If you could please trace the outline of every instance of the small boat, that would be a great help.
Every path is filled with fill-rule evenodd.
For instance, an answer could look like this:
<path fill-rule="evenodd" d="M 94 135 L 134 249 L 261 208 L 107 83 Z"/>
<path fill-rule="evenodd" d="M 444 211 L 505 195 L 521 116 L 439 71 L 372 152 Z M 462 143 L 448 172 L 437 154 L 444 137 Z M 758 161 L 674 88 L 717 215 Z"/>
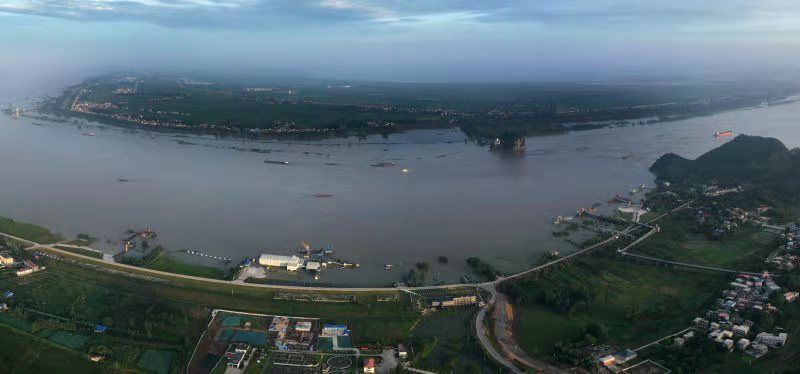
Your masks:
<path fill-rule="evenodd" d="M 716 132 L 714 135 L 715 138 L 728 137 L 732 136 L 733 135 L 733 131 L 724 131 L 720 132 Z"/>
<path fill-rule="evenodd" d="M 385 270 L 387 270 L 387 271 L 392 269 L 395 265 L 389 264 L 385 264 Z"/>
<path fill-rule="evenodd" d="M 553 223 L 557 225 L 562 223 L 571 221 L 575 218 L 574 217 L 570 217 L 558 216 L 554 219 L 554 221 Z"/>
<path fill-rule="evenodd" d="M 372 166 L 375 167 L 392 167 L 396 165 L 395 163 L 391 162 L 382 162 L 374 164 L 370 165 Z"/>
<path fill-rule="evenodd" d="M 312 195 L 316 198 L 329 198 L 335 196 L 332 194 L 328 194 L 319 193 Z"/>
<path fill-rule="evenodd" d="M 409 170 L 410 169 L 404 168 L 402 169 L 402 173 L 408 173 L 411 171 Z"/>
<path fill-rule="evenodd" d="M 621 157 L 624 160 L 631 159 L 629 158 L 633 157 L 633 153 L 629 153 Z"/>
<path fill-rule="evenodd" d="M 264 163 L 269 164 L 287 165 L 290 163 L 287 161 L 281 161 L 265 160 Z"/>
<path fill-rule="evenodd" d="M 87 136 L 93 136 L 96 134 L 93 132 L 85 132 L 83 133 L 82 134 L 82 135 Z"/>
<path fill-rule="evenodd" d="M 124 178 L 118 178 L 118 182 L 128 182 L 131 180 Z"/>

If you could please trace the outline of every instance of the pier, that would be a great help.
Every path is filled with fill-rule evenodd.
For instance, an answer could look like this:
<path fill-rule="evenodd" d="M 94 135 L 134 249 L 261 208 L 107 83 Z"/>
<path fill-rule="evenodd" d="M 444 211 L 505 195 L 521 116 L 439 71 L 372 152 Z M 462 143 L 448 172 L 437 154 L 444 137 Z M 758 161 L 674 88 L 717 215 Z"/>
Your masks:
<path fill-rule="evenodd" d="M 186 253 L 192 255 L 218 260 L 228 263 L 232 262 L 232 259 L 229 258 L 212 255 L 202 252 L 204 251 L 190 250 L 185 250 Z"/>

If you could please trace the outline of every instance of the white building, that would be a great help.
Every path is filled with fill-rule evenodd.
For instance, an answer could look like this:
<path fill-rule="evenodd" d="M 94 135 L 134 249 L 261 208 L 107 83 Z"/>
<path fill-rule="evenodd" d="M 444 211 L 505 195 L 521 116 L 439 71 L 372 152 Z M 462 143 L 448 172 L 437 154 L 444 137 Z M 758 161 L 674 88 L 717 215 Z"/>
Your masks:
<path fill-rule="evenodd" d="M 734 336 L 739 337 L 746 337 L 749 333 L 750 328 L 748 326 L 744 325 L 737 325 L 733 326 L 733 332 Z"/>
<path fill-rule="evenodd" d="M 305 332 L 307 332 L 311 331 L 312 325 L 312 323 L 307 321 L 301 321 L 296 323 L 295 328 L 296 331 Z"/>
<path fill-rule="evenodd" d="M 741 351 L 745 351 L 750 345 L 750 341 L 747 339 L 741 338 L 737 343 L 737 348 Z"/>
<path fill-rule="evenodd" d="M 782 333 L 775 335 L 765 332 L 761 332 L 756 337 L 756 341 L 764 344 L 770 347 L 774 348 L 781 347 L 785 344 L 787 337 L 787 333 Z"/>
<path fill-rule="evenodd" d="M 300 257 L 294 256 L 286 256 L 276 255 L 262 254 L 259 258 L 259 264 L 263 266 L 279 267 L 283 267 L 290 271 L 296 271 L 302 267 L 304 262 Z"/>
<path fill-rule="evenodd" d="M 5 256 L 0 254 L 0 265 L 6 266 L 10 266 L 14 264 L 14 260 L 13 258 L 9 256 Z"/>

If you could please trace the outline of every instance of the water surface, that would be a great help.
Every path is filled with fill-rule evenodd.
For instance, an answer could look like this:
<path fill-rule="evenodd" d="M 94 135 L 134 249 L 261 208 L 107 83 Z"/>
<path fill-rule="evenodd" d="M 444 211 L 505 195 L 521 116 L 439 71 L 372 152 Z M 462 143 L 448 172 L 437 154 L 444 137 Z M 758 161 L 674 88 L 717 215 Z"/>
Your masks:
<path fill-rule="evenodd" d="M 526 156 L 517 158 L 499 155 L 469 141 L 457 130 L 414 131 L 392 136 L 296 143 L 250 142 L 127 131 L 115 128 L 87 127 L 0 116 L 0 215 L 37 223 L 70 237 L 84 231 L 102 239 L 96 246 L 110 252 L 118 250 L 117 242 L 127 228 L 151 227 L 158 232 L 160 242 L 172 249 L 198 249 L 236 259 L 265 253 L 292 254 L 301 238 L 316 246 L 333 244 L 338 256 L 361 263 L 360 270 L 325 272 L 323 282 L 343 285 L 383 285 L 399 279 L 402 272 L 422 260 L 435 264 L 430 278 L 452 283 L 468 272 L 463 260 L 473 255 L 488 260 L 504 271 L 522 270 L 547 250 L 573 251 L 573 247 L 562 239 L 551 237 L 553 216 L 570 214 L 643 183 L 652 184 L 653 177 L 646 168 L 666 151 L 693 158 L 721 144 L 712 134 L 722 130 L 777 137 L 791 147 L 800 146 L 800 103 L 765 108 L 737 111 L 672 123 L 576 132 L 528 139 Z M 230 147 L 270 150 L 269 154 L 235 150 Z M 382 268 L 386 263 L 402 265 L 390 273 Z M 377 162 L 394 162 L 394 167 L 370 167 Z M 289 161 L 289 165 L 264 164 L 264 160 Z M 439 255 L 448 256 L 449 265 L 436 264 Z M 314 194 L 333 194 L 331 198 L 315 198 Z M 290 278 L 307 282 L 311 279 L 297 275 Z"/>

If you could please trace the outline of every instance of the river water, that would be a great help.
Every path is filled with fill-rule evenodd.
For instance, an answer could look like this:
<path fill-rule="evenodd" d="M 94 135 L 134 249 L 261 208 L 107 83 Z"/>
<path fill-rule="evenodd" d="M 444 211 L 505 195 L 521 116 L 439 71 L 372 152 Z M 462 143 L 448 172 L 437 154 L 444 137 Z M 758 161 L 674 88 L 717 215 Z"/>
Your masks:
<path fill-rule="evenodd" d="M 641 184 L 651 185 L 654 177 L 646 170 L 662 153 L 673 152 L 693 158 L 721 144 L 712 134 L 722 130 L 777 137 L 791 147 L 800 146 L 800 104 L 794 103 L 654 125 L 603 129 L 529 138 L 524 157 L 506 157 L 467 141 L 459 130 L 420 130 L 390 136 L 297 143 L 250 142 L 127 131 L 116 128 L 90 127 L 0 116 L 0 215 L 39 224 L 70 237 L 82 232 L 101 238 L 96 247 L 115 253 L 125 229 L 150 227 L 159 233 L 159 242 L 171 249 L 194 249 L 239 260 L 262 253 L 293 254 L 301 238 L 318 247 L 332 243 L 339 257 L 361 263 L 360 269 L 327 271 L 320 282 L 338 285 L 384 285 L 400 279 L 402 273 L 420 260 L 433 263 L 430 279 L 453 283 L 469 272 L 463 261 L 469 256 L 481 257 L 506 272 L 525 269 L 547 250 L 574 251 L 565 240 L 551 236 L 553 216 L 570 214 Z M 313 284 L 309 276 L 274 273 L 269 275 Z M 235 150 L 230 147 L 267 149 L 272 153 L 258 153 Z M 211 265 L 215 262 L 181 254 L 182 259 Z M 395 162 L 395 167 L 373 167 L 377 162 Z M 289 161 L 289 165 L 265 164 L 264 160 Z M 448 265 L 436 262 L 439 255 L 449 257 Z M 386 263 L 399 265 L 394 271 L 383 270 Z M 333 194 L 328 198 L 316 198 L 314 194 Z"/>

